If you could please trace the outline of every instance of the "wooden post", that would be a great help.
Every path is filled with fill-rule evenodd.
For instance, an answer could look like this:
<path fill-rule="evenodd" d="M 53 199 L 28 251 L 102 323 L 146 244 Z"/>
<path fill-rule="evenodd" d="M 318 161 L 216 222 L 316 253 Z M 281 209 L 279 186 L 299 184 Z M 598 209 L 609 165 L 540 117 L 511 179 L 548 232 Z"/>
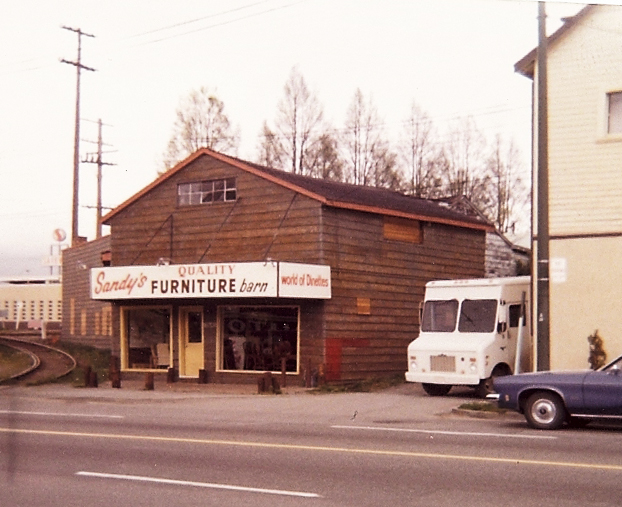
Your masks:
<path fill-rule="evenodd" d="M 84 387 L 90 387 L 91 383 L 91 375 L 92 369 L 90 365 L 85 366 L 84 375 Z"/>
<path fill-rule="evenodd" d="M 154 390 L 154 373 L 152 372 L 148 372 L 146 373 L 145 382 L 145 390 Z"/>
<path fill-rule="evenodd" d="M 113 388 L 121 388 L 121 376 L 119 360 L 118 356 L 111 356 L 110 360 L 109 375 L 110 380 Z"/>
<path fill-rule="evenodd" d="M 286 367 L 287 359 L 286 357 L 282 357 L 281 360 L 281 371 L 282 387 L 286 387 L 287 385 Z"/>

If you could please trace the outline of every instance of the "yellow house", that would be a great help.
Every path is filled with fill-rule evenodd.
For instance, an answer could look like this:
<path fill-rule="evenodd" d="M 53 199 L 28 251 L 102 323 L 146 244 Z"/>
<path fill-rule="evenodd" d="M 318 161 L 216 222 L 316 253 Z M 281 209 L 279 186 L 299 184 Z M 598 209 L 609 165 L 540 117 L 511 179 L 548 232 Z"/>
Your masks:
<path fill-rule="evenodd" d="M 567 19 L 562 27 L 548 38 L 547 64 L 549 203 L 550 265 L 550 369 L 587 368 L 589 355 L 588 336 L 598 330 L 610 360 L 622 353 L 622 38 L 622 6 L 588 5 L 572 18 Z M 535 49 L 515 64 L 516 70 L 534 81 L 533 104 L 534 127 L 538 124 L 537 53 Z M 538 162 L 536 156 L 533 162 L 534 262 L 537 245 L 537 182 Z M 534 131 L 534 147 L 537 147 L 537 132 Z"/>

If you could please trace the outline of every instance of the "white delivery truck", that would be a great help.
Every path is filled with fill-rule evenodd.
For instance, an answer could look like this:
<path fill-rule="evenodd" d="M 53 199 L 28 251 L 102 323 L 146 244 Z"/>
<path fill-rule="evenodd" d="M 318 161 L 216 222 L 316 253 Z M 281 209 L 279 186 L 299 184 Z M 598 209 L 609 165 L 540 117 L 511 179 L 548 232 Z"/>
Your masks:
<path fill-rule="evenodd" d="M 432 281 L 427 283 L 420 321 L 420 335 L 408 345 L 408 368 L 405 381 L 422 383 L 424 389 L 429 395 L 438 396 L 446 395 L 454 385 L 473 386 L 483 398 L 492 391 L 492 381 L 493 377 L 531 370 L 532 337 L 528 315 L 530 294 L 530 276 L 518 277 Z"/>

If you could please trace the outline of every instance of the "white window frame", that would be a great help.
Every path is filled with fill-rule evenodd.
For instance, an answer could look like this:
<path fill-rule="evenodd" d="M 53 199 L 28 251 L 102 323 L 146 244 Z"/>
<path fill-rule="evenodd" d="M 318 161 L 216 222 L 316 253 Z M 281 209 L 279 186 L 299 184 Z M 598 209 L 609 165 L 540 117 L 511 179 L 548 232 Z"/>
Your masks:
<path fill-rule="evenodd" d="M 177 189 L 177 206 L 189 206 L 207 204 L 213 204 L 219 202 L 233 202 L 237 200 L 237 183 L 235 177 L 179 183 Z"/>
<path fill-rule="evenodd" d="M 622 91 L 612 91 L 607 93 L 607 134 L 610 135 L 617 136 L 622 135 Z M 612 98 L 616 98 L 615 99 L 612 104 Z"/>

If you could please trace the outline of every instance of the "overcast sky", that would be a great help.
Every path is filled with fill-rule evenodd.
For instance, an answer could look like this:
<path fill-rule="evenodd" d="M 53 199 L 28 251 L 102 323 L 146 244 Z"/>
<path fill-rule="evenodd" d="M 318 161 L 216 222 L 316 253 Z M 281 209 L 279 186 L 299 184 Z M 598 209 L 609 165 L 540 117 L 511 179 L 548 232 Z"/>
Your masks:
<path fill-rule="evenodd" d="M 532 1 L 490 0 L 113 0 L 23 0 L 16 2 L 3 1 L 0 22 L 0 155 L 0 276 L 47 273 L 40 260 L 49 253 L 54 228 L 71 231 L 74 123 L 76 91 L 76 68 L 59 60 L 77 60 L 77 35 L 60 26 L 76 28 L 96 37 L 82 37 L 82 64 L 97 70 L 82 72 L 81 103 L 81 157 L 96 151 L 97 119 L 104 122 L 105 161 L 116 165 L 104 167 L 103 206 L 115 207 L 156 178 L 170 136 L 177 106 L 190 91 L 205 86 L 215 91 L 242 138 L 238 156 L 252 161 L 257 154 L 258 136 L 264 119 L 272 123 L 286 81 L 293 67 L 297 67 L 324 107 L 326 118 L 336 127 L 341 127 L 357 87 L 373 100 L 392 138 L 396 139 L 413 101 L 426 111 L 440 130 L 469 115 L 489 137 L 497 133 L 516 142 L 522 151 L 525 171 L 529 171 L 531 81 L 514 72 L 514 64 L 537 45 L 537 3 Z M 95 203 L 96 164 L 83 163 L 80 170 L 80 235 L 95 238 Z M 560 27 L 560 17 L 575 14 L 584 4 L 547 2 L 550 30 Z"/>

